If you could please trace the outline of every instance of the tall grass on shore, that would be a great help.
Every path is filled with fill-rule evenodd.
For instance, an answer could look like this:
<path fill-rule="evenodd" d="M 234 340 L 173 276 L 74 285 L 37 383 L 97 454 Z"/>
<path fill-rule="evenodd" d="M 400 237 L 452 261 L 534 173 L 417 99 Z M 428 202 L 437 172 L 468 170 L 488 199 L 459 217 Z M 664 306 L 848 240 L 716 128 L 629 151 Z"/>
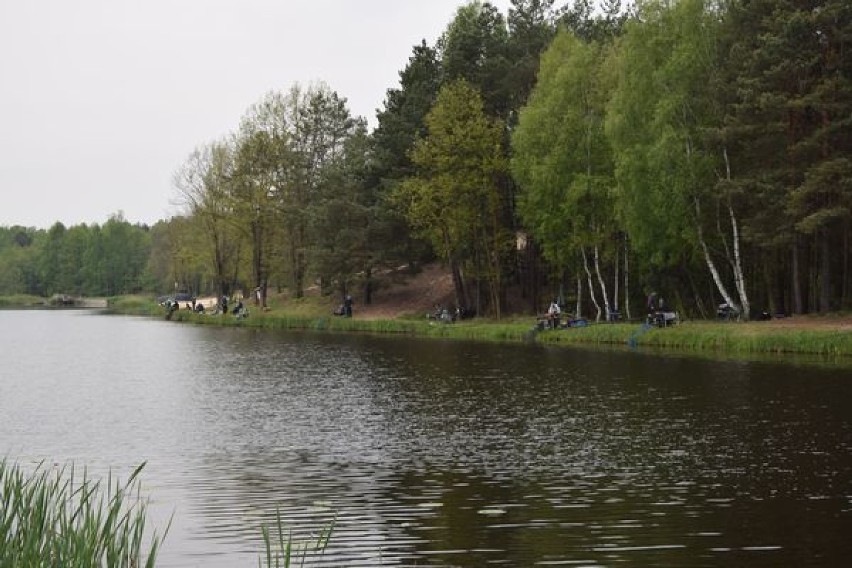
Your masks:
<path fill-rule="evenodd" d="M 41 463 L 33 472 L 26 472 L 18 465 L 3 459 L 0 463 L 0 566 L 31 568 L 46 566 L 62 566 L 78 568 L 100 567 L 121 568 L 153 567 L 166 530 L 161 537 L 155 532 L 145 545 L 146 503 L 141 497 L 141 489 L 138 477 L 145 464 L 141 464 L 124 484 L 110 475 L 103 485 L 101 481 L 89 479 L 85 471 L 80 480 L 73 467 L 50 468 Z"/>
<path fill-rule="evenodd" d="M 819 329 L 790 329 L 773 327 L 762 322 L 746 323 L 721 323 L 688 322 L 667 328 L 654 328 L 640 335 L 636 333 L 638 326 L 634 324 L 604 324 L 575 329 L 551 331 L 540 334 L 537 341 L 550 344 L 600 344 L 623 345 L 627 343 L 639 346 L 685 350 L 695 352 L 710 352 L 740 354 L 752 353 L 765 354 L 797 353 L 837 357 L 852 356 L 852 332 L 845 330 Z"/>

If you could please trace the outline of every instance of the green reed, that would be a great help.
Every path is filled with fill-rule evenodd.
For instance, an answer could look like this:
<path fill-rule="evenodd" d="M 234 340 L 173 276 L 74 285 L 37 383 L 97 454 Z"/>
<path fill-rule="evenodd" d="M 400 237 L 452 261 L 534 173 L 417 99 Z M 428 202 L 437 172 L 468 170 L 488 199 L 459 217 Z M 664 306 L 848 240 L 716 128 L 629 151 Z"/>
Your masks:
<path fill-rule="evenodd" d="M 277 510 L 273 534 L 267 525 L 262 525 L 261 530 L 265 548 L 265 557 L 258 560 L 258 567 L 277 568 L 289 568 L 293 566 L 303 567 L 309 558 L 323 555 L 328 546 L 335 524 L 333 520 L 322 529 L 319 535 L 313 538 L 301 541 L 294 541 L 291 532 L 285 529 L 279 510 Z"/>
<path fill-rule="evenodd" d="M 162 541 L 168 529 L 160 536 L 155 531 L 146 544 L 146 501 L 142 499 L 138 477 L 145 464 L 140 464 L 124 485 L 110 474 L 105 482 L 90 479 L 85 472 L 79 478 L 73 467 L 50 468 L 41 463 L 33 472 L 25 472 L 20 466 L 3 459 L 0 463 L 0 566 L 27 568 L 64 566 L 78 568 L 99 567 L 122 568 L 153 567 Z"/>

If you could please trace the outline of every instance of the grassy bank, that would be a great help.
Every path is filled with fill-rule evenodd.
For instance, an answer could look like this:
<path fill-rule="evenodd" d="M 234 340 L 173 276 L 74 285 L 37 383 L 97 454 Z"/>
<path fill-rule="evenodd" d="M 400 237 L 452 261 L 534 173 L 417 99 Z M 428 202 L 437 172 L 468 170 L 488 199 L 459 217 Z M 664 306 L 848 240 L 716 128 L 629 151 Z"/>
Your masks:
<path fill-rule="evenodd" d="M 67 309 L 71 308 L 90 309 L 100 309 L 108 304 L 108 299 L 103 297 L 94 298 L 90 297 L 65 297 L 57 295 L 49 298 L 22 294 L 13 295 L 0 296 L 0 309 Z M 145 299 L 144 302 L 150 302 L 150 300 Z"/>
<path fill-rule="evenodd" d="M 0 308 L 29 307 L 43 306 L 47 305 L 47 300 L 42 297 L 19 294 L 20 295 L 0 296 Z"/>
<path fill-rule="evenodd" d="M 539 336 L 538 341 L 555 344 L 586 343 L 609 344 L 625 344 L 635 346 L 646 346 L 705 352 L 717 352 L 737 354 L 760 353 L 791 353 L 836 356 L 852 356 L 852 331 L 826 328 L 798 328 L 775 326 L 767 322 L 742 323 L 686 322 L 676 326 L 665 328 L 653 328 L 644 332 L 639 324 L 605 324 L 576 329 L 544 332 Z"/>
<path fill-rule="evenodd" d="M 852 357 L 852 329 L 839 324 L 810 326 L 778 325 L 774 322 L 737 323 L 733 322 L 686 322 L 672 327 L 644 329 L 640 323 L 597 324 L 582 328 L 535 331 L 532 317 L 520 317 L 502 321 L 495 321 L 480 318 L 451 324 L 445 324 L 428 321 L 422 316 L 403 316 L 390 319 L 361 319 L 337 317 L 323 313 L 326 308 L 320 304 L 302 303 L 289 310 L 287 306 L 275 306 L 268 312 L 253 310 L 248 318 L 238 319 L 228 315 L 198 315 L 182 309 L 174 314 L 171 320 L 189 322 L 201 325 L 235 326 L 270 329 L 392 334 L 430 338 L 445 338 L 489 341 L 536 342 L 548 345 L 613 345 L 675 349 L 706 353 L 747 354 L 771 354 L 776 353 L 807 354 L 837 357 Z M 165 316 L 164 309 L 149 301 L 120 298 L 110 304 L 112 313 Z"/>

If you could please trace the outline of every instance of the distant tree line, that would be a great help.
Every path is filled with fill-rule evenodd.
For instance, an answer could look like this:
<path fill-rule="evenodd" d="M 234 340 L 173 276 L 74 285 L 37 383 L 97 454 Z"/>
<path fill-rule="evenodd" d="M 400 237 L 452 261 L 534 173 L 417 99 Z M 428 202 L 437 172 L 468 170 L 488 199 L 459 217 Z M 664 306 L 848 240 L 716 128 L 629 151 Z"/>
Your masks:
<path fill-rule="evenodd" d="M 554 296 L 580 315 L 602 318 L 644 309 L 644 297 L 656 290 L 674 307 L 696 316 L 712 316 L 718 303 L 728 303 L 747 315 L 755 311 L 802 313 L 852 308 L 852 48 L 852 4 L 845 0 L 643 0 L 627 7 L 618 0 L 579 0 L 559 7 L 554 0 L 513 0 L 507 16 L 485 1 L 462 5 L 435 45 L 416 44 L 395 88 L 389 90 L 371 133 L 364 119 L 352 116 L 343 97 L 322 83 L 268 93 L 247 110 L 235 132 L 195 149 L 173 178 L 181 213 L 148 229 L 114 217 L 103 226 L 53 227 L 46 232 L 14 227 L 0 230 L 0 292 L 114 294 L 177 287 L 224 294 L 236 289 L 258 289 L 263 304 L 270 289 L 286 289 L 299 298 L 314 284 L 326 293 L 356 294 L 369 303 L 388 269 L 439 259 L 452 272 L 457 306 L 499 317 L 508 310 L 538 311 Z"/>
<path fill-rule="evenodd" d="M 155 287 L 150 270 L 152 247 L 152 231 L 146 226 L 129 224 L 121 214 L 115 214 L 103 225 L 78 225 L 68 228 L 57 222 L 48 230 L 28 228 L 20 226 L 0 227 L 0 295 L 21 294 L 47 296 L 62 294 L 97 296 L 109 296 L 147 291 Z"/>

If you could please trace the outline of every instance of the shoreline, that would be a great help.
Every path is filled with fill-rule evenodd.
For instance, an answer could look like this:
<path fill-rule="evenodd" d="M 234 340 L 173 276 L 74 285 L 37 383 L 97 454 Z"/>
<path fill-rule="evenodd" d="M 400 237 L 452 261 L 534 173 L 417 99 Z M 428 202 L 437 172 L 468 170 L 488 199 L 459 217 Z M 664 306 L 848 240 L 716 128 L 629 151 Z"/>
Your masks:
<path fill-rule="evenodd" d="M 554 347 L 564 346 L 619 347 L 700 356 L 799 355 L 833 358 L 852 363 L 852 319 L 844 315 L 792 318 L 763 322 L 686 321 L 666 328 L 646 327 L 639 322 L 621 323 L 596 323 L 585 327 L 538 331 L 533 316 L 508 318 L 501 321 L 478 318 L 454 323 L 441 323 L 410 315 L 379 318 L 351 318 L 319 314 L 316 307 L 300 312 L 284 305 L 262 313 L 249 305 L 250 315 L 246 318 L 237 318 L 230 315 L 196 314 L 187 310 L 179 310 L 172 314 L 171 321 L 201 325 L 233 326 L 258 329 L 347 333 L 366 333 L 414 337 L 536 344 Z M 0 309 L 93 309 L 101 313 L 166 318 L 165 309 L 149 299 L 140 297 L 111 298 L 106 308 L 60 307 L 32 303 L 0 301 Z"/>
<path fill-rule="evenodd" d="M 173 314 L 171 321 L 205 325 L 232 326 L 262 329 L 351 333 L 370 333 L 416 337 L 538 344 L 546 346 L 618 346 L 642 349 L 648 348 L 685 353 L 744 356 L 749 354 L 768 355 L 782 354 L 845 358 L 852 362 L 852 326 L 844 320 L 819 320 L 816 325 L 767 322 L 731 322 L 687 321 L 666 328 L 645 327 L 640 323 L 596 323 L 586 327 L 538 331 L 533 317 L 508 319 L 503 321 L 476 319 L 447 324 L 418 318 L 402 316 L 394 318 L 368 319 L 350 318 L 312 314 L 302 315 L 290 313 L 284 308 L 262 313 L 251 310 L 248 318 L 236 318 L 229 315 L 196 314 L 181 309 Z M 118 301 L 111 303 L 106 313 L 160 317 L 165 318 L 165 311 L 159 306 L 151 303 Z"/>

